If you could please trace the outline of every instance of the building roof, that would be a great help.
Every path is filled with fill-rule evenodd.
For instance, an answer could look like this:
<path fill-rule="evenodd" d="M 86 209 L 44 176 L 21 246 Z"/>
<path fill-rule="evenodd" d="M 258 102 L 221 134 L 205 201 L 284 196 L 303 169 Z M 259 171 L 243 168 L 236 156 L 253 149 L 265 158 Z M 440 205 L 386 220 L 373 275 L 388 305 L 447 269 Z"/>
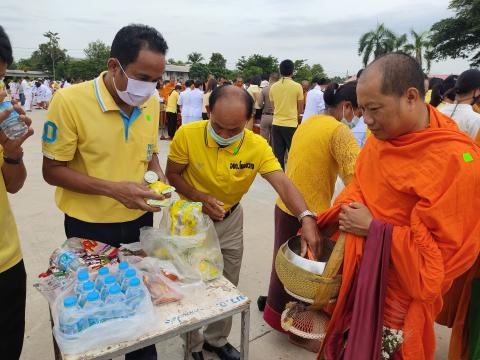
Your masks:
<path fill-rule="evenodd" d="M 174 72 L 185 73 L 189 73 L 190 69 L 190 65 L 177 65 L 167 64 L 165 70 L 167 72 Z"/>
<path fill-rule="evenodd" d="M 50 75 L 42 71 L 37 71 L 31 70 L 33 71 L 15 70 L 11 70 L 7 69 L 5 76 L 10 77 L 21 77 L 26 76 L 36 78 L 43 77 L 41 78 L 47 77 L 51 77 Z"/>

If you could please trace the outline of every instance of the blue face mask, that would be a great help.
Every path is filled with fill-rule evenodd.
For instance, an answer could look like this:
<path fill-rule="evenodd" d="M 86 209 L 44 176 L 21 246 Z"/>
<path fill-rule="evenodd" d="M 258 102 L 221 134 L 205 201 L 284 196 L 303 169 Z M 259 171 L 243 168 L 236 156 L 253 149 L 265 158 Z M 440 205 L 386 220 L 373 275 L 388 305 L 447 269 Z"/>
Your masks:
<path fill-rule="evenodd" d="M 240 141 L 243 137 L 244 135 L 244 131 L 234 136 L 227 139 L 224 138 L 217 134 L 211 125 L 210 121 L 208 124 L 208 132 L 210 135 L 218 145 L 223 146 L 228 146 L 235 143 L 236 142 Z"/>

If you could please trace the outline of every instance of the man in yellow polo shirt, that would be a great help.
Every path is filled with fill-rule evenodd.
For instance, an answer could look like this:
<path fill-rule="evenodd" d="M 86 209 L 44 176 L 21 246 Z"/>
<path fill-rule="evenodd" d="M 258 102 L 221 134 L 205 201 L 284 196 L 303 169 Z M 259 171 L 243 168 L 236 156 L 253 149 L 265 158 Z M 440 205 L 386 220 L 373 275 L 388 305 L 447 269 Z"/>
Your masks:
<path fill-rule="evenodd" d="M 294 72 L 294 63 L 290 60 L 283 60 L 280 64 L 281 79 L 271 86 L 269 96 L 273 110 L 272 136 L 273 140 L 273 150 L 283 169 L 285 169 L 285 156 L 291 145 L 292 139 L 299 122 L 300 116 L 304 108 L 304 95 L 302 86 L 291 78 Z"/>
<path fill-rule="evenodd" d="M 17 228 L 10 206 L 7 193 L 16 193 L 22 188 L 27 176 L 26 169 L 22 161 L 23 155 L 22 143 L 33 134 L 33 130 L 29 128 L 28 132 L 17 140 L 9 140 L 1 130 L 0 133 L 0 272 L 0 286 L 2 293 L 0 297 L 0 320 L 2 335 L 0 343 L 0 358 L 16 360 L 20 358 L 23 344 L 25 323 L 26 281 L 26 275 Z M 8 66 L 13 62 L 12 49 L 8 36 L 0 25 L 0 80 L 4 77 Z M 11 115 L 13 108 L 0 111 L 0 126 Z M 30 127 L 31 122 L 20 107 L 16 106 L 15 110 L 21 114 L 20 118 Z"/>
<path fill-rule="evenodd" d="M 96 240 L 118 247 L 122 243 L 139 242 L 139 228 L 153 225 L 153 212 L 160 210 L 147 205 L 145 199 L 164 199 L 148 189 L 142 182 L 146 170 L 155 171 L 161 180 L 166 180 L 158 161 L 158 150 L 159 104 L 154 95 L 157 81 L 161 79 L 165 66 L 165 56 L 168 46 L 160 33 L 153 28 L 143 25 L 129 25 L 119 30 L 113 41 L 107 70 L 96 79 L 60 90 L 53 100 L 48 111 L 43 134 L 43 175 L 48 184 L 57 186 L 56 197 L 57 206 L 65 213 L 65 230 L 67 237 L 78 237 Z M 125 355 L 127 359 L 157 359 L 155 345 Z"/>
<path fill-rule="evenodd" d="M 308 209 L 301 194 L 286 176 L 265 139 L 244 128 L 251 117 L 254 103 L 252 97 L 243 89 L 232 86 L 221 86 L 214 90 L 209 99 L 209 107 L 211 111 L 210 121 L 200 121 L 183 126 L 178 131 L 170 147 L 166 173 L 169 180 L 183 198 L 203 203 L 203 210 L 214 222 L 222 251 L 224 262 L 224 276 L 234 284 L 238 284 L 243 251 L 243 211 L 239 202 L 259 173 L 272 185 L 289 209 L 299 220 L 303 227 L 303 250 L 305 254 L 308 244 L 317 256 L 321 247 L 321 240 L 317 232 L 315 217 Z M 194 360 L 203 359 L 202 348 L 214 352 L 223 360 L 239 359 L 239 353 L 227 340 L 231 327 L 231 319 L 218 322 L 208 326 L 204 332 L 204 338 L 197 332 L 192 336 Z"/>

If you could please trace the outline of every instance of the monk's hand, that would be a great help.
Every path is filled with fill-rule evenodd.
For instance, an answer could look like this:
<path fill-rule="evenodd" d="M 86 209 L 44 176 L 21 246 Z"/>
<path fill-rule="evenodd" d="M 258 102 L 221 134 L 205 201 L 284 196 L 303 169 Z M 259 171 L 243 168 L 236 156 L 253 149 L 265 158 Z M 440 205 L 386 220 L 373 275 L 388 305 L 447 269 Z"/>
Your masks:
<path fill-rule="evenodd" d="M 323 244 L 323 237 L 321 236 L 317 226 L 316 220 L 307 216 L 302 219 L 301 247 L 301 256 L 304 257 L 307 253 L 307 248 L 309 247 L 313 254 L 316 260 L 320 258 L 322 254 Z"/>
<path fill-rule="evenodd" d="M 358 236 L 367 236 L 370 226 L 373 220 L 373 216 L 367 207 L 363 204 L 354 202 L 347 205 L 341 205 L 341 211 L 339 217 L 339 230 L 346 232 L 351 233 Z"/>

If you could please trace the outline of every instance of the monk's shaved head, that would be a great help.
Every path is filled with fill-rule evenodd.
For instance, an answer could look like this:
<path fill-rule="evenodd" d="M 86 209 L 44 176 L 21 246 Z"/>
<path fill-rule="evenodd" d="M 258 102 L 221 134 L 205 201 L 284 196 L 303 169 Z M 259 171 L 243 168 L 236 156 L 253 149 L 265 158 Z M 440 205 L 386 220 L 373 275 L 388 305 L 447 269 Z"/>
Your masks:
<path fill-rule="evenodd" d="M 366 68 L 359 79 L 359 83 L 371 81 L 375 79 L 381 78 L 381 92 L 385 95 L 392 95 L 400 97 L 404 95 L 410 87 L 417 89 L 422 99 L 424 98 L 425 94 L 424 80 L 425 78 L 421 67 L 413 57 L 402 53 L 389 53 L 377 59 Z"/>

